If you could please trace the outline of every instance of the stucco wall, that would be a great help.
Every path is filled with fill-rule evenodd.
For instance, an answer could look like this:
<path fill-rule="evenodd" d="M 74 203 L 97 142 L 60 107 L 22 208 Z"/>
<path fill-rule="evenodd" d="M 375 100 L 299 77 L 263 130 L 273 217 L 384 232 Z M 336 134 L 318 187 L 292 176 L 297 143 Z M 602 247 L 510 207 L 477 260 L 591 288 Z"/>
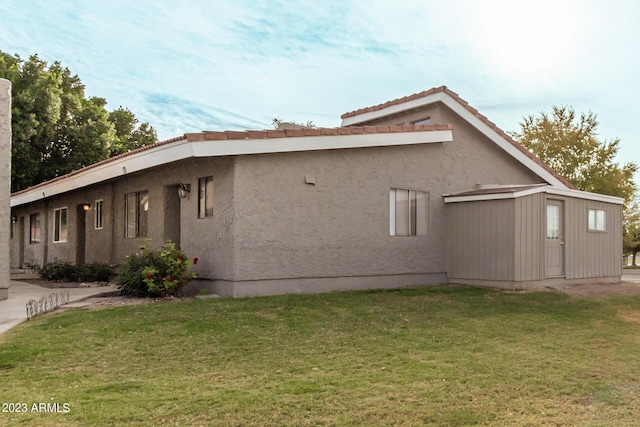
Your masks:
<path fill-rule="evenodd" d="M 304 277 L 345 277 L 377 275 L 399 275 L 446 272 L 446 248 L 447 236 L 444 194 L 473 189 L 479 183 L 525 184 L 543 181 L 524 168 L 463 121 L 456 120 L 452 114 L 447 120 L 454 121 L 454 142 L 398 147 L 352 149 L 268 155 L 239 156 L 236 162 L 236 219 L 235 238 L 236 280 L 285 279 Z M 430 227 L 428 236 L 399 237 L 389 236 L 389 192 L 392 187 L 428 192 L 430 196 Z M 315 180 L 315 185 L 305 184 L 305 176 Z M 446 112 L 439 108 L 438 113 L 442 117 Z"/>
<path fill-rule="evenodd" d="M 8 298 L 10 253 L 9 249 L 10 235 L 10 231 L 9 224 L 11 224 L 10 213 L 10 173 L 11 169 L 10 165 L 11 155 L 11 84 L 8 80 L 0 79 L 0 223 L 3 224 L 0 228 L 0 300 Z"/>

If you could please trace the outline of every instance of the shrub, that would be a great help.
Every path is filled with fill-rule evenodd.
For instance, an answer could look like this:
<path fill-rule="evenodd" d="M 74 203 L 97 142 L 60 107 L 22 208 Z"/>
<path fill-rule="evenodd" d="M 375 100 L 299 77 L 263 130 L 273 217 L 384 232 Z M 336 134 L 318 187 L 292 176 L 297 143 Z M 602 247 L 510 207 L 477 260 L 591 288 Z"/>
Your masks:
<path fill-rule="evenodd" d="M 82 265 L 75 265 L 65 261 L 55 261 L 57 262 L 47 264 L 40 270 L 40 277 L 46 280 L 58 281 L 81 282 L 94 282 L 98 281 L 102 282 L 106 282 L 110 281 L 113 275 L 113 270 L 111 266 L 104 264 L 95 263 Z"/>
<path fill-rule="evenodd" d="M 186 285 L 196 275 L 190 271 L 191 265 L 197 263 L 197 258 L 190 259 L 183 252 L 176 248 L 174 243 L 169 241 L 159 249 L 151 249 L 146 245 L 141 247 L 141 253 L 128 256 L 125 263 L 121 265 L 119 273 L 115 280 L 120 290 L 123 295 L 143 297 L 158 297 L 174 296 L 180 293 Z"/>

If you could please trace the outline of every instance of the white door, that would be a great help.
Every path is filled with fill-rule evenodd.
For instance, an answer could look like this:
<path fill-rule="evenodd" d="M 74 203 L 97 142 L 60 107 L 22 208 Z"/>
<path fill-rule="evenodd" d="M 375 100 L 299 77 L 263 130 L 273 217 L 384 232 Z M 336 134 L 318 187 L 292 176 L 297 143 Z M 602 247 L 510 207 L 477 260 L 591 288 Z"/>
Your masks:
<path fill-rule="evenodd" d="M 549 278 L 565 276 L 564 263 L 564 249 L 565 245 L 564 238 L 564 226 L 563 222 L 564 216 L 563 202 L 559 200 L 547 200 L 546 205 L 546 228 L 545 251 L 545 276 Z"/>

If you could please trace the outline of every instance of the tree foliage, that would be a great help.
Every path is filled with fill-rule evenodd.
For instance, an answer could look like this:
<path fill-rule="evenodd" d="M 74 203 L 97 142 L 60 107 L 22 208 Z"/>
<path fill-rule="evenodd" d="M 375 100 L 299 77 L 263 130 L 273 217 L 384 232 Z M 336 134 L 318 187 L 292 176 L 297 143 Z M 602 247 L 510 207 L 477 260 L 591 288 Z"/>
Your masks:
<path fill-rule="evenodd" d="M 139 124 L 132 112 L 121 108 L 111 113 L 107 112 L 105 99 L 97 97 L 85 97 L 85 88 L 80 79 L 57 61 L 49 65 L 35 54 L 25 61 L 18 56 L 0 52 L 0 77 L 12 81 L 12 142 L 11 191 L 15 192 L 140 146 L 155 142 L 157 138 L 154 129 L 146 123 Z"/>
<path fill-rule="evenodd" d="M 638 166 L 634 163 L 618 164 L 615 159 L 619 149 L 620 139 L 599 141 L 597 131 L 597 116 L 591 112 L 581 114 L 578 118 L 573 108 L 553 106 L 551 113 L 541 112 L 539 116 L 527 115 L 520 124 L 521 130 L 512 134 L 522 144 L 574 185 L 580 190 L 604 194 L 623 198 L 630 203 L 635 196 L 636 187 L 633 178 Z"/>

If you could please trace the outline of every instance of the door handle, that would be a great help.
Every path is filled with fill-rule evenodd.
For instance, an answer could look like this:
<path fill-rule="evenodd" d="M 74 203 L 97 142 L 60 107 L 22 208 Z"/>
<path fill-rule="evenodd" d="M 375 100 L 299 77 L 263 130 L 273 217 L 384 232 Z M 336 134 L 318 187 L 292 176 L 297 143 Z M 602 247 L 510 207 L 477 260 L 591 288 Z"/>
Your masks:
<path fill-rule="evenodd" d="M 565 245 L 565 242 L 564 241 L 560 241 L 560 245 Z"/>

